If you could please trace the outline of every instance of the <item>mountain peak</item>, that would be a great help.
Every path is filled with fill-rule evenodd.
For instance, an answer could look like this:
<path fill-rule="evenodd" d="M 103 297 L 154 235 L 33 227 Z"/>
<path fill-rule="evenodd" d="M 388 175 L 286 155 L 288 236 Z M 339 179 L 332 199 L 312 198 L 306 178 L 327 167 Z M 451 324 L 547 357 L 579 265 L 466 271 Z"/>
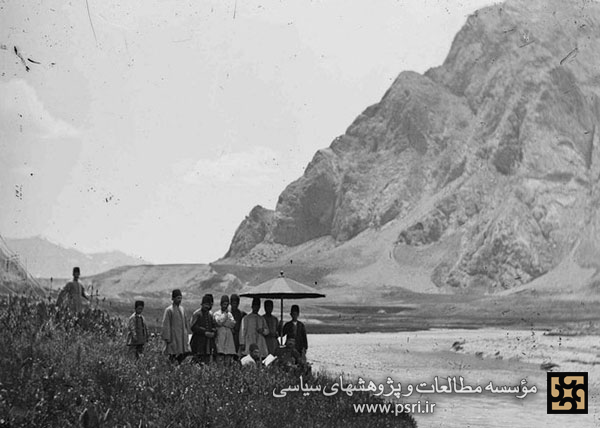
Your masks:
<path fill-rule="evenodd" d="M 387 276 L 378 280 L 402 282 L 407 266 L 395 254 L 414 261 L 409 269 L 417 269 L 427 279 L 421 288 L 493 290 L 520 286 L 554 269 L 569 256 L 582 266 L 596 265 L 598 259 L 582 255 L 600 253 L 595 242 L 600 242 L 600 216 L 598 128 L 600 124 L 600 31 L 600 5 L 587 1 L 530 1 L 512 0 L 475 11 L 457 35 L 443 64 L 422 74 L 402 71 L 379 102 L 365 109 L 328 149 L 318 151 L 303 175 L 281 193 L 274 213 L 261 223 L 261 233 L 246 240 L 241 226 L 233 240 L 252 244 L 234 247 L 226 255 L 240 262 L 247 261 L 255 248 L 277 245 L 270 262 L 284 259 L 290 253 L 306 257 L 307 263 L 330 266 L 335 258 L 337 271 L 362 269 L 379 279 L 372 265 L 385 263 Z M 330 237 L 336 244 L 316 254 L 308 252 L 309 244 Z M 422 248 L 427 248 L 435 257 L 423 259 Z"/>

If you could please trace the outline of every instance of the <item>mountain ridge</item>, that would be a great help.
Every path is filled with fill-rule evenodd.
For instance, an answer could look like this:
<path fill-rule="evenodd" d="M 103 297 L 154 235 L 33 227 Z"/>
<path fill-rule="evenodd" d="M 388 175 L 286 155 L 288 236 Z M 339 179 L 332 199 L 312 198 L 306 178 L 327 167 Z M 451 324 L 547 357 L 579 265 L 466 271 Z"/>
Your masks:
<path fill-rule="evenodd" d="M 328 256 L 336 260 L 338 273 L 323 279 L 333 284 L 342 280 L 359 287 L 358 281 L 343 272 L 362 266 L 380 282 L 385 278 L 372 267 L 386 265 L 387 281 L 398 284 L 407 276 L 400 263 L 383 261 L 388 254 L 411 256 L 420 281 L 414 289 L 441 292 L 460 292 L 468 290 L 491 292 L 523 286 L 557 268 L 570 254 L 580 268 L 598 267 L 600 223 L 598 126 L 600 113 L 600 56 L 593 48 L 599 41 L 600 5 L 586 1 L 552 2 L 512 0 L 476 11 L 457 34 L 444 63 L 423 73 L 401 72 L 379 102 L 365 109 L 330 146 L 317 152 L 302 175 L 281 193 L 274 211 L 262 208 L 241 223 L 223 262 L 264 266 L 283 262 L 291 254 L 307 263 L 326 264 Z M 434 266 L 416 260 L 421 248 L 439 255 Z M 312 242 L 322 247 L 316 255 L 305 249 Z M 335 256 L 346 248 L 355 248 L 345 258 Z M 360 253 L 379 254 L 367 262 Z M 368 241 L 353 242 L 363 234 L 369 235 Z"/>
<path fill-rule="evenodd" d="M 7 238 L 6 242 L 13 252 L 17 254 L 22 262 L 27 264 L 27 269 L 33 276 L 46 278 L 55 277 L 60 278 L 69 277 L 74 266 L 79 266 L 82 270 L 82 275 L 87 276 L 97 274 L 119 266 L 132 265 L 151 264 L 141 258 L 128 255 L 120 251 L 113 251 L 93 253 L 85 253 L 75 249 L 64 247 L 40 236 L 28 238 L 17 238 L 13 239 Z"/>

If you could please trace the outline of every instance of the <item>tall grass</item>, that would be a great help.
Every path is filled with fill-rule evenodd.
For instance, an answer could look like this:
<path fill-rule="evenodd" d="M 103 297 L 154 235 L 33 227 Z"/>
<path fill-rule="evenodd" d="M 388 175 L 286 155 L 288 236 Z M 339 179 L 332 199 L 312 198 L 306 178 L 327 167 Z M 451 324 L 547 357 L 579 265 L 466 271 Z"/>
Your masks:
<path fill-rule="evenodd" d="M 80 427 L 80 417 L 84 411 L 93 423 L 97 414 L 102 426 L 129 427 L 325 427 L 415 427 L 414 419 L 407 415 L 356 415 L 353 410 L 352 403 L 380 403 L 379 399 L 363 393 L 355 393 L 350 397 L 342 393 L 329 398 L 315 393 L 305 396 L 298 392 L 279 399 L 273 396 L 273 390 L 298 384 L 298 380 L 291 375 L 275 369 L 243 369 L 237 365 L 229 367 L 203 366 L 186 362 L 180 365 L 171 364 L 161 352 L 162 346 L 159 339 L 154 339 L 147 345 L 144 356 L 137 362 L 130 358 L 126 351 L 122 320 L 99 310 L 89 310 L 75 319 L 61 312 L 50 301 L 32 302 L 25 298 L 12 298 L 0 304 L 0 405 L 0 427 Z M 310 378 L 310 384 L 330 385 L 333 381 L 321 373 Z"/>

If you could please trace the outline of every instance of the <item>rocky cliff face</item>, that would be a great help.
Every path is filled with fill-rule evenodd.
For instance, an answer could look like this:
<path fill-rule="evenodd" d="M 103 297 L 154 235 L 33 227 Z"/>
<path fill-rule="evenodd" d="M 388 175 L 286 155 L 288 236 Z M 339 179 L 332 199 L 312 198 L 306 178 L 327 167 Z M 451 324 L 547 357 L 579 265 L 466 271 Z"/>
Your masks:
<path fill-rule="evenodd" d="M 274 212 L 252 212 L 237 231 L 227 257 L 243 261 L 258 247 L 275 246 L 278 253 L 327 235 L 342 246 L 367 230 L 376 232 L 390 222 L 400 225 L 394 247 L 427 247 L 455 236 L 458 246 L 443 254 L 431 271 L 431 280 L 437 287 L 500 289 L 518 286 L 549 272 L 570 254 L 583 268 L 599 266 L 600 208 L 598 180 L 600 176 L 600 49 L 600 6 L 593 1 L 517 0 L 486 8 L 471 15 L 455 39 L 445 63 L 421 75 L 411 72 L 401 73 L 378 104 L 368 107 L 330 147 L 317 152 L 302 177 L 288 186 L 280 196 Z"/>

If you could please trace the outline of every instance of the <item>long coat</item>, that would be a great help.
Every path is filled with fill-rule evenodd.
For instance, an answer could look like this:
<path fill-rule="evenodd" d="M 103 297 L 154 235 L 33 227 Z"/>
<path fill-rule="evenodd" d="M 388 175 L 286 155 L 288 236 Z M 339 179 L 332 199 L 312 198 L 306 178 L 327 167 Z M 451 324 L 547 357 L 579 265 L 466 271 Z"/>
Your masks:
<path fill-rule="evenodd" d="M 282 332 L 283 336 L 287 335 L 289 337 L 295 337 L 295 347 L 301 354 L 307 350 L 308 346 L 306 329 L 303 323 L 298 320 L 295 329 L 293 321 L 289 321 L 284 324 Z"/>
<path fill-rule="evenodd" d="M 143 345 L 147 343 L 148 339 L 148 331 L 144 319 L 142 315 L 135 314 L 131 315 L 128 321 L 128 326 L 127 345 L 131 346 L 138 345 Z"/>
<path fill-rule="evenodd" d="M 74 313 L 78 313 L 83 311 L 83 298 L 87 298 L 85 294 L 84 288 L 80 282 L 75 280 L 67 283 L 63 289 L 59 294 L 57 301 L 57 306 L 65 308 L 69 310 Z"/>
<path fill-rule="evenodd" d="M 190 352 L 189 339 L 188 340 L 190 328 L 187 316 L 183 307 L 171 305 L 165 310 L 162 323 L 162 337 L 166 342 L 165 354 L 172 355 L 178 355 Z"/>
<path fill-rule="evenodd" d="M 236 323 L 235 327 L 234 327 L 233 332 L 236 354 L 239 350 L 239 344 L 240 346 L 239 340 L 240 332 L 242 321 L 243 318 L 247 315 L 246 312 L 237 309 L 233 310 L 233 308 L 231 312 L 233 316 Z"/>
<path fill-rule="evenodd" d="M 279 348 L 278 335 L 277 328 L 278 330 L 278 320 L 276 316 L 270 315 L 270 316 L 265 314 L 263 317 L 267 324 L 269 330 L 269 334 L 265 337 L 269 353 L 274 355 L 275 351 Z"/>
<path fill-rule="evenodd" d="M 269 354 L 266 342 L 265 337 L 269 332 L 265 319 L 261 316 L 254 313 L 250 313 L 243 318 L 239 338 L 240 344 L 245 346 L 244 350 L 241 354 L 249 354 L 249 348 L 252 343 L 255 343 L 259 349 L 261 358 L 265 358 Z"/>
<path fill-rule="evenodd" d="M 190 343 L 192 353 L 198 355 L 210 355 L 214 354 L 216 350 L 214 337 L 210 338 L 205 335 L 208 332 L 216 333 L 216 325 L 212 314 L 208 311 L 202 311 L 202 309 L 197 309 L 192 316 L 192 330 L 193 334 Z"/>
<path fill-rule="evenodd" d="M 236 350 L 233 333 L 233 330 L 236 324 L 235 320 L 231 312 L 223 312 L 220 310 L 214 313 L 214 319 L 217 327 L 216 346 L 217 352 L 221 354 L 232 355 L 236 355 Z"/>

